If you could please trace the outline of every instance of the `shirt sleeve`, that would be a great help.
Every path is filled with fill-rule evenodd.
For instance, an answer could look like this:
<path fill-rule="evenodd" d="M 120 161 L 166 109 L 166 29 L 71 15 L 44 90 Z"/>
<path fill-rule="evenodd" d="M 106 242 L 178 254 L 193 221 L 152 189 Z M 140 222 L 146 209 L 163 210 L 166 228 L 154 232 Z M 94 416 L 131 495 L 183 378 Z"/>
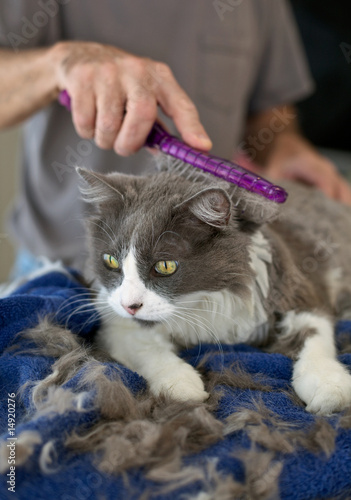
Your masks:
<path fill-rule="evenodd" d="M 46 46 L 53 44 L 60 39 L 61 29 L 61 6 L 57 1 L 43 0 L 39 2 L 24 0 L 1 0 L 0 5 L 0 47 L 13 49 L 14 52 L 35 47 Z"/>
<path fill-rule="evenodd" d="M 260 62 L 257 69 L 256 80 L 249 105 L 249 114 L 254 113 L 280 105 L 293 103 L 303 99 L 312 93 L 314 89 L 314 83 L 312 79 L 303 47 L 291 9 L 285 0 L 257 0 L 257 26 L 261 33 L 262 45 Z"/>

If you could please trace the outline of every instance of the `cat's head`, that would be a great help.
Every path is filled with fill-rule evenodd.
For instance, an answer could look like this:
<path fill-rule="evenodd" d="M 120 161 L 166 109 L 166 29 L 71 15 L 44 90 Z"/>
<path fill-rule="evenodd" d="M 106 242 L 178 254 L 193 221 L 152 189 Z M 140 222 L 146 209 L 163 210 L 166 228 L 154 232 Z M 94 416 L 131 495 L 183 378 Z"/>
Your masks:
<path fill-rule="evenodd" d="M 243 216 L 241 208 L 235 207 L 226 190 L 216 184 L 203 185 L 168 173 L 139 177 L 115 173 L 104 175 L 78 168 L 78 172 L 84 180 L 81 190 L 84 200 L 93 205 L 94 213 L 86 220 L 90 241 L 90 261 L 95 276 L 108 297 L 109 306 L 121 316 L 148 322 L 165 321 L 193 297 L 227 289 L 244 299 L 250 295 L 255 274 L 250 261 L 250 247 L 252 235 L 258 223 L 253 216 Z"/>

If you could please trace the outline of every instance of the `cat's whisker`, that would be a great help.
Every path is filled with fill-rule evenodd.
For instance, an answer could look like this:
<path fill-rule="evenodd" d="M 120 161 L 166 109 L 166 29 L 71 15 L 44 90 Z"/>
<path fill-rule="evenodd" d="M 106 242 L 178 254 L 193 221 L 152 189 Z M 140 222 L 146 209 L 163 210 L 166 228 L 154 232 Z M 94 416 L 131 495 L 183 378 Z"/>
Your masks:
<path fill-rule="evenodd" d="M 187 311 L 182 313 L 189 317 L 190 317 L 203 328 L 204 328 L 205 331 L 211 333 L 212 331 L 212 329 L 208 330 L 208 324 L 211 328 L 212 327 L 212 323 L 210 321 L 195 313 L 191 310 L 185 310 Z"/>
<path fill-rule="evenodd" d="M 192 300 L 178 301 L 175 307 L 185 310 L 204 312 L 204 313 L 208 312 L 214 314 L 218 314 L 228 319 L 233 320 L 232 315 L 226 314 L 220 310 L 223 309 L 223 305 L 216 301 L 206 298 L 204 299 Z M 197 308 L 191 307 L 185 307 L 189 304 L 195 304 L 197 305 L 204 304 L 209 307 L 206 307 Z M 236 305 L 235 300 L 231 297 L 234 306 Z M 178 304 L 184 304 L 182 306 Z"/>
<path fill-rule="evenodd" d="M 114 311 L 110 309 L 112 308 L 107 307 L 103 309 L 100 309 L 98 312 L 101 317 L 101 318 L 105 318 L 109 316 L 114 317 L 114 318 L 118 317 L 118 314 Z"/>
<path fill-rule="evenodd" d="M 106 245 L 106 241 L 102 239 L 92 235 L 89 235 L 90 239 L 94 239 L 95 240 L 100 241 Z M 75 240 L 80 239 L 84 239 L 86 241 L 87 236 L 77 236 L 73 239 Z M 87 254 L 90 252 L 86 251 L 86 255 Z"/>
<path fill-rule="evenodd" d="M 111 241 L 113 245 L 115 245 L 115 241 L 111 236 L 106 230 L 106 229 L 102 227 L 96 222 L 90 219 L 88 219 L 89 224 L 93 224 L 97 226 L 99 228 L 104 231 Z"/>
<path fill-rule="evenodd" d="M 167 230 L 161 233 L 153 247 L 154 250 L 162 236 L 165 236 L 163 235 L 170 233 L 168 234 L 173 234 L 179 237 L 180 238 L 182 237 L 177 233 L 173 231 Z"/>
<path fill-rule="evenodd" d="M 72 297 L 68 299 L 65 300 L 64 303 L 62 303 L 57 311 L 57 312 L 61 312 L 62 311 L 66 308 L 75 304 L 75 303 L 79 303 L 82 302 L 87 303 L 87 302 L 91 303 L 96 301 L 93 297 L 89 296 L 85 297 Z"/>
<path fill-rule="evenodd" d="M 70 297 L 63 302 L 60 306 L 56 312 L 56 315 L 62 312 L 64 309 L 69 307 L 77 303 L 86 301 L 91 303 L 94 299 L 90 297 L 92 295 L 87 293 L 85 294 L 81 294 L 84 295 L 89 295 L 89 299 L 88 297 L 80 296 L 79 298 L 77 297 Z"/>
<path fill-rule="evenodd" d="M 249 278 L 253 279 L 254 278 L 253 275 L 240 273 L 230 272 L 230 270 L 227 274 L 227 276 L 231 276 L 236 277 L 240 276 L 241 277 Z"/>
<path fill-rule="evenodd" d="M 218 302 L 214 300 L 207 297 L 206 297 L 202 299 L 186 300 L 178 300 L 175 302 L 181 304 L 200 303 L 217 304 L 218 304 Z"/>
<path fill-rule="evenodd" d="M 198 348 L 196 360 L 200 358 L 202 342 L 201 343 L 201 338 L 199 334 L 194 325 L 191 324 L 187 319 L 182 316 L 178 316 L 183 320 L 188 322 L 193 329 L 197 338 L 197 344 Z M 182 322 L 176 322 L 176 330 L 180 330 L 178 329 L 180 328 L 184 341 L 185 348 L 188 350 L 189 348 L 188 343 L 188 339 L 183 327 Z"/>
<path fill-rule="evenodd" d="M 207 328 L 205 324 L 202 320 L 200 316 L 195 314 L 192 314 L 190 310 L 185 311 L 187 312 L 182 311 L 181 314 L 178 314 L 178 317 L 184 320 L 184 319 L 188 321 L 192 320 L 192 325 L 197 326 L 199 326 L 207 332 Z M 195 330 L 196 332 L 197 334 L 197 330 Z"/>
<path fill-rule="evenodd" d="M 73 315 L 80 314 L 87 314 L 91 312 L 97 313 L 98 315 L 100 311 L 96 308 L 95 304 L 91 302 L 87 302 L 87 303 L 81 305 L 73 309 L 73 310 L 66 319 L 66 323 L 68 323 L 72 317 Z M 108 307 L 106 303 L 102 302 L 101 304 L 102 306 L 107 307 Z M 101 310 L 101 306 L 100 307 Z"/>
<path fill-rule="evenodd" d="M 89 321 L 93 321 L 95 318 L 103 315 L 105 311 L 109 312 L 111 309 L 109 305 L 104 301 L 98 302 L 99 308 L 96 307 L 96 302 L 83 304 L 73 310 L 66 320 L 66 324 L 68 324 L 71 318 L 76 314 L 89 314 L 88 319 L 83 323 L 82 329 Z"/>
<path fill-rule="evenodd" d="M 198 349 L 197 360 L 199 357 L 201 352 L 202 340 L 202 339 L 197 329 L 199 326 L 207 333 L 209 333 L 212 338 L 214 338 L 216 344 L 218 344 L 218 342 L 216 336 L 211 333 L 205 325 L 199 325 L 199 321 L 195 318 L 189 315 L 184 316 L 183 314 L 182 316 L 178 316 L 184 321 L 192 327 L 198 340 L 197 345 L 198 345 Z M 219 349 L 221 352 L 221 346 L 219 343 Z M 222 354 L 222 358 L 223 360 L 223 356 Z"/>
<path fill-rule="evenodd" d="M 83 304 L 81 304 L 73 309 L 75 311 L 79 309 L 85 309 L 89 308 L 93 309 L 97 309 L 97 304 L 99 307 L 104 306 L 105 306 L 105 303 L 103 302 L 99 303 L 93 302 L 87 302 Z M 106 306 L 107 308 L 107 303 Z"/>
<path fill-rule="evenodd" d="M 80 330 L 78 331 L 82 331 L 89 322 L 92 322 L 96 320 L 99 316 L 96 310 L 94 313 L 88 316 L 88 318 L 84 322 L 80 324 Z M 65 324 L 66 328 L 68 328 L 69 322 L 70 319 L 67 319 Z M 75 333 L 77 333 L 76 331 Z"/>
<path fill-rule="evenodd" d="M 114 236 L 114 232 L 113 230 L 106 221 L 96 216 L 95 215 L 94 220 L 99 222 L 103 224 L 107 227 L 110 232 L 109 236 L 113 238 Z M 84 219 L 83 217 L 83 221 L 86 222 L 86 220 L 89 220 L 87 221 L 92 222 L 89 218 L 88 214 Z"/>
<path fill-rule="evenodd" d="M 96 309 L 86 310 L 88 311 L 81 310 L 80 311 L 78 307 L 77 309 L 71 312 L 66 319 L 66 325 L 68 325 L 72 317 L 76 315 L 83 314 L 88 314 L 90 315 L 90 313 L 94 314 L 98 314 L 98 312 Z M 89 318 L 90 320 L 90 316 L 89 315 Z"/>
<path fill-rule="evenodd" d="M 115 235 L 113 230 L 107 222 L 100 218 L 98 219 L 96 220 L 98 220 L 102 223 L 105 224 L 111 233 L 111 236 L 114 237 Z"/>
<path fill-rule="evenodd" d="M 199 315 L 194 313 L 190 310 L 185 313 L 183 312 L 187 318 L 187 319 L 191 318 L 194 322 L 196 324 L 201 328 L 207 333 L 208 333 L 218 347 L 219 350 L 221 354 L 222 360 L 224 360 L 223 348 L 222 347 L 221 343 L 212 327 L 212 323 L 208 320 L 205 318 L 203 318 Z M 205 320 L 207 322 L 207 326 L 205 322 Z"/>
<path fill-rule="evenodd" d="M 105 312 L 103 311 L 101 315 L 101 319 L 105 322 L 103 323 L 109 323 L 114 320 L 115 320 L 117 316 L 118 318 L 118 314 L 112 310 L 110 309 Z"/>
<path fill-rule="evenodd" d="M 174 312 L 172 312 L 172 316 L 181 320 L 190 325 L 193 329 L 196 336 L 198 340 L 199 345 L 201 345 L 201 338 L 196 328 L 196 324 L 192 321 L 187 318 L 186 319 L 183 315 L 177 314 Z M 176 324 L 176 331 L 179 331 L 179 326 L 182 324 L 178 322 Z M 185 337 L 185 341 L 186 347 L 187 349 L 187 340 Z M 183 331 L 182 334 L 184 335 Z"/>
<path fill-rule="evenodd" d="M 86 299 L 93 300 L 94 300 L 94 294 L 95 292 L 89 290 L 89 291 L 81 293 L 78 294 L 73 297 L 68 297 L 64 302 L 64 303 L 68 302 L 72 299 L 83 300 L 88 300 Z M 98 292 L 97 291 L 95 296 L 98 296 Z"/>
<path fill-rule="evenodd" d="M 181 323 L 179 325 L 179 322 L 175 322 L 175 326 L 174 330 L 177 331 L 179 330 L 179 326 L 183 337 L 186 349 L 188 349 L 188 340 L 184 331 L 184 329 Z M 173 340 L 173 336 L 172 334 L 173 328 L 170 322 L 173 318 L 173 314 L 168 321 L 165 317 L 163 321 L 165 321 L 170 328 L 170 332 L 172 336 L 172 342 Z"/>
<path fill-rule="evenodd" d="M 190 308 L 179 306 L 177 306 L 178 308 L 179 309 L 192 312 L 192 311 L 196 311 L 205 313 L 209 313 L 213 315 L 213 316 L 218 315 L 222 316 L 224 318 L 232 320 L 233 318 L 232 316 L 224 313 L 217 310 L 201 308 Z"/>
<path fill-rule="evenodd" d="M 160 321 L 162 324 L 166 326 L 166 330 L 168 330 L 170 334 L 170 337 L 173 344 L 174 342 L 174 338 L 172 334 L 173 328 L 171 322 L 173 318 L 171 317 L 169 318 L 162 318 Z M 181 332 L 183 336 L 185 341 L 186 341 L 183 331 Z"/>
<path fill-rule="evenodd" d="M 100 301 L 88 301 L 75 308 L 75 310 L 82 308 L 80 309 L 83 309 L 89 307 L 93 309 L 95 309 L 105 307 L 110 307 L 108 303 L 106 301 L 102 300 Z"/>

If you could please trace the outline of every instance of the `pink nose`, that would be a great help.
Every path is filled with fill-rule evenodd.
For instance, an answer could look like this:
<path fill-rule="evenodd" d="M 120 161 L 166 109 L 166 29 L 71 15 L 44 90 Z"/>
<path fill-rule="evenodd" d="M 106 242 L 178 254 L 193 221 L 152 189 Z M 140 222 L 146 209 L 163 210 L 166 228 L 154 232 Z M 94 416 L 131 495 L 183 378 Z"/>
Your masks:
<path fill-rule="evenodd" d="M 128 306 L 122 304 L 123 308 L 130 314 L 133 316 L 135 315 L 137 311 L 141 308 L 143 304 L 139 303 L 135 303 Z"/>

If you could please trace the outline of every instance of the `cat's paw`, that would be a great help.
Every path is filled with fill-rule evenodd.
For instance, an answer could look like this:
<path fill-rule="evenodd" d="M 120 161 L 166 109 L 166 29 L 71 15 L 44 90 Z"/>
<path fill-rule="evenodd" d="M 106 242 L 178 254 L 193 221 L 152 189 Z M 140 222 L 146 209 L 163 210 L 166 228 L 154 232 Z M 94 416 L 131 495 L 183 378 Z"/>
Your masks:
<path fill-rule="evenodd" d="M 313 369 L 304 367 L 295 366 L 293 377 L 293 385 L 294 389 L 298 395 L 306 404 L 306 410 L 312 413 L 323 415 L 329 415 L 333 413 L 344 409 L 351 405 L 351 376 L 345 367 L 336 360 L 331 360 L 321 366 Z"/>
<path fill-rule="evenodd" d="M 158 377 L 158 380 L 150 384 L 151 391 L 156 395 L 165 394 L 175 400 L 180 401 L 189 401 L 202 402 L 208 399 L 209 395 L 205 390 L 204 385 L 198 372 L 191 366 L 187 364 L 182 364 L 180 367 L 179 365 L 175 371 L 169 370 L 168 373 Z"/>

